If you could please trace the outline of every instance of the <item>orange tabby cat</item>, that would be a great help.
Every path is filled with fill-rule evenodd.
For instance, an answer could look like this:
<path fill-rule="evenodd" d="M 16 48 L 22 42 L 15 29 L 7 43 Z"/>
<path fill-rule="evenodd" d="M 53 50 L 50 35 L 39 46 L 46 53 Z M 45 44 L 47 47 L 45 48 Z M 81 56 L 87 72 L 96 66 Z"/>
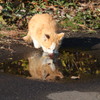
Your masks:
<path fill-rule="evenodd" d="M 51 54 L 56 52 L 58 48 L 60 42 L 64 36 L 64 33 L 57 34 L 56 31 L 56 23 L 54 19 L 53 19 L 51 15 L 47 14 L 36 14 L 36 16 L 35 14 L 29 22 L 28 27 L 28 32 L 27 36 L 23 37 L 24 40 L 28 42 L 29 41 L 33 41 L 34 46 L 35 48 L 39 48 L 42 47 L 43 51 L 48 53 Z"/>

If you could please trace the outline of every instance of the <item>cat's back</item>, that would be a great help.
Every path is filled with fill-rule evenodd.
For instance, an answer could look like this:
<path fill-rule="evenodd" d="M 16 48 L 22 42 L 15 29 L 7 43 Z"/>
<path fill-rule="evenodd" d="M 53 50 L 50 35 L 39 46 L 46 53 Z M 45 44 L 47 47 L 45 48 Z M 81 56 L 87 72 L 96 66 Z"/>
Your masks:
<path fill-rule="evenodd" d="M 36 21 L 44 20 L 48 21 L 53 20 L 52 16 L 49 14 L 35 14 L 32 18 L 32 20 L 38 20 Z"/>
<path fill-rule="evenodd" d="M 34 25 L 39 24 L 45 24 L 43 25 L 47 24 L 51 24 L 49 23 L 55 24 L 55 22 L 52 16 L 53 15 L 47 14 L 35 14 L 31 19 L 29 23 L 30 24 L 36 24 Z"/>

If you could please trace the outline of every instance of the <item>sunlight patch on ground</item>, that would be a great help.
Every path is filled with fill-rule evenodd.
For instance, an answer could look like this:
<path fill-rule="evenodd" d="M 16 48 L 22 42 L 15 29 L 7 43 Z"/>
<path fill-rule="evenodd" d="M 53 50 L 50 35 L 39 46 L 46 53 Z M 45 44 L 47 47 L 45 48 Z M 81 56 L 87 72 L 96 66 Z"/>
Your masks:
<path fill-rule="evenodd" d="M 85 92 L 73 91 L 69 91 L 71 92 L 67 91 L 65 92 L 52 93 L 47 96 L 50 100 L 100 100 L 100 93 L 96 92 Z"/>

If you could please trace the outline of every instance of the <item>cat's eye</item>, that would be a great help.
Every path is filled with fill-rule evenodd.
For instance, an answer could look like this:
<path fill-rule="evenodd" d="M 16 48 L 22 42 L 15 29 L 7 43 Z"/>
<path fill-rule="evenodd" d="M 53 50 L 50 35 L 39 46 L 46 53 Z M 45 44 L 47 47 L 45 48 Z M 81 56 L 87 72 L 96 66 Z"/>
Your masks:
<path fill-rule="evenodd" d="M 48 63 L 48 65 L 51 65 L 51 63 Z"/>
<path fill-rule="evenodd" d="M 49 72 L 46 76 L 46 79 L 49 75 L 50 76 Z"/>
<path fill-rule="evenodd" d="M 47 34 L 45 34 L 46 38 L 49 39 L 50 39 L 50 36 Z"/>

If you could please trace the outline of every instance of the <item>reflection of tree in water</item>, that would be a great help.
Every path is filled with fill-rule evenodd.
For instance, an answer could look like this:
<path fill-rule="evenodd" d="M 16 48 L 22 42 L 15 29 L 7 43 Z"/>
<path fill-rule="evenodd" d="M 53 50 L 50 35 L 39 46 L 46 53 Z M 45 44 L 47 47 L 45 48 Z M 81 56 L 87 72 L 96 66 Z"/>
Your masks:
<path fill-rule="evenodd" d="M 23 60 L 13 61 L 9 61 L 2 63 L 0 63 L 0 72 L 9 73 L 17 75 L 28 76 L 29 76 L 28 67 L 28 60 L 22 59 Z"/>
<path fill-rule="evenodd" d="M 53 62 L 53 58 L 52 60 L 47 54 L 43 54 L 43 56 L 40 52 L 36 53 L 34 53 L 34 52 L 30 54 L 32 55 L 28 57 L 28 60 L 22 59 L 24 60 L 12 61 L 4 63 L 1 63 L 0 66 L 0 71 L 2 70 L 3 72 L 7 73 L 16 74 L 14 75 L 28 76 L 32 76 L 29 78 L 34 79 L 49 80 L 53 80 L 63 78 L 63 75 L 62 74 L 58 69 Z"/>
<path fill-rule="evenodd" d="M 91 55 L 84 52 L 73 52 L 61 51 L 59 55 L 53 59 L 52 59 L 47 55 L 43 55 L 39 53 L 38 54 L 34 53 L 33 52 L 29 58 L 28 56 L 28 60 L 24 59 L 16 61 L 8 61 L 4 63 L 0 63 L 0 72 L 10 73 L 12 74 L 24 76 L 27 77 L 25 76 L 29 76 L 31 75 L 33 79 L 39 79 L 46 80 L 53 79 L 57 78 L 57 76 L 61 78 L 64 76 L 61 73 L 62 71 L 65 77 L 66 76 L 71 76 L 75 75 L 78 76 L 82 74 L 83 75 L 90 75 L 94 74 L 92 75 L 100 74 L 100 67 L 96 59 L 91 56 Z M 58 72 L 58 68 L 59 66 L 59 70 Z M 29 73 L 30 70 L 30 75 Z"/>
<path fill-rule="evenodd" d="M 60 55 L 60 60 L 62 64 L 63 68 L 63 71 L 65 75 L 66 73 L 69 77 L 69 75 L 73 75 L 88 74 L 100 74 L 100 66 L 98 66 L 97 59 L 93 58 L 92 55 L 82 52 L 73 52 L 75 53 L 63 51 L 62 52 Z"/>

